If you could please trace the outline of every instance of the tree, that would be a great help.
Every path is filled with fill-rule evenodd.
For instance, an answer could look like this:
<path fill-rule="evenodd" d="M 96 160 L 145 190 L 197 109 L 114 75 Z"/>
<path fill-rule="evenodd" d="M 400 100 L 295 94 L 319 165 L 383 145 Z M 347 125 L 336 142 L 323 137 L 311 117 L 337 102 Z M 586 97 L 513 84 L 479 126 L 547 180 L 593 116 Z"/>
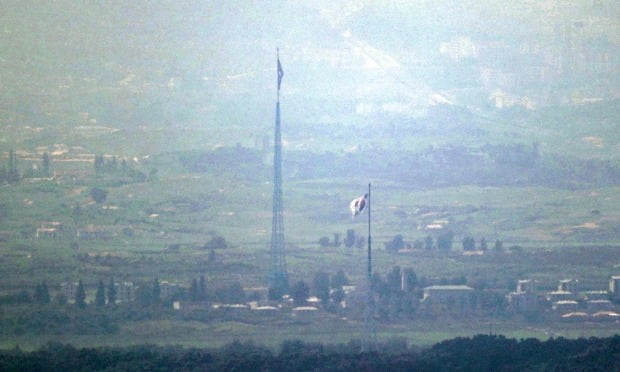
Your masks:
<path fill-rule="evenodd" d="M 431 250 L 434 248 L 433 239 L 430 235 L 427 235 L 424 242 L 424 246 L 426 250 Z"/>
<path fill-rule="evenodd" d="M 149 172 L 148 180 L 149 179 L 151 181 L 155 181 L 159 178 L 157 176 L 158 172 L 157 168 L 151 168 Z"/>
<path fill-rule="evenodd" d="M 81 280 L 79 280 L 75 295 L 75 304 L 80 308 L 84 308 L 86 305 L 85 301 L 86 297 L 84 286 Z"/>
<path fill-rule="evenodd" d="M 345 293 L 343 289 L 335 289 L 331 294 L 331 298 L 334 303 L 337 304 L 341 303 L 345 298 L 346 297 Z"/>
<path fill-rule="evenodd" d="M 158 278 L 155 278 L 153 282 L 152 291 L 152 302 L 153 304 L 157 304 L 160 302 L 161 298 L 161 289 L 159 283 Z"/>
<path fill-rule="evenodd" d="M 41 286 L 42 287 L 42 291 L 41 302 L 44 304 L 49 304 L 51 301 L 51 296 L 50 296 L 48 287 L 44 281 Z"/>
<path fill-rule="evenodd" d="M 152 302 L 153 288 L 150 287 L 145 284 L 143 285 L 138 286 L 135 292 L 135 296 L 136 302 L 139 306 L 146 307 L 152 304 Z"/>
<path fill-rule="evenodd" d="M 391 269 L 393 270 L 388 274 L 386 279 L 389 292 L 392 294 L 396 294 L 400 293 L 401 289 L 402 280 L 400 267 L 399 266 L 395 266 Z"/>
<path fill-rule="evenodd" d="M 348 229 L 346 233 L 346 238 L 345 236 L 344 243 L 346 248 L 350 248 L 354 246 L 355 242 L 355 231 L 352 229 Z"/>
<path fill-rule="evenodd" d="M 192 302 L 196 302 L 198 299 L 198 281 L 194 278 L 193 277 L 190 287 L 189 295 L 191 303 Z"/>
<path fill-rule="evenodd" d="M 468 236 L 468 237 L 463 238 L 463 242 L 462 243 L 464 252 L 465 251 L 474 251 L 475 249 L 475 241 L 473 237 Z"/>
<path fill-rule="evenodd" d="M 503 252 L 503 245 L 502 241 L 498 240 L 496 240 L 493 250 L 496 252 L 500 253 Z"/>
<path fill-rule="evenodd" d="M 205 301 L 206 299 L 206 286 L 205 279 L 204 275 L 201 275 L 199 279 L 197 290 L 196 297 L 198 301 Z"/>
<path fill-rule="evenodd" d="M 118 163 L 116 155 L 115 157 L 114 155 L 108 164 L 108 168 L 113 172 L 116 172 L 118 167 Z"/>
<path fill-rule="evenodd" d="M 319 242 L 319 245 L 323 248 L 325 248 L 329 246 L 329 238 L 327 237 L 321 237 L 318 242 Z"/>
<path fill-rule="evenodd" d="M 95 306 L 97 307 L 101 307 L 105 306 L 105 290 L 104 285 L 102 280 L 99 280 L 95 297 Z"/>
<path fill-rule="evenodd" d="M 341 243 L 340 239 L 340 235 L 339 233 L 335 233 L 333 234 L 334 238 L 334 242 L 333 244 L 336 248 L 340 247 Z"/>
<path fill-rule="evenodd" d="M 448 232 L 441 234 L 437 239 L 437 247 L 439 250 L 450 251 L 452 248 L 453 241 L 453 237 L 454 235 L 452 231 L 448 231 Z"/>
<path fill-rule="evenodd" d="M 488 247 L 486 239 L 484 237 L 482 238 L 481 239 L 479 245 L 481 251 L 487 251 Z"/>
<path fill-rule="evenodd" d="M 44 152 L 42 156 L 42 168 L 43 174 L 46 178 L 47 177 L 50 175 L 50 170 L 51 160 L 50 156 L 48 152 Z"/>
<path fill-rule="evenodd" d="M 397 234 L 399 235 L 394 236 L 392 240 L 386 243 L 385 242 L 385 247 L 386 251 L 391 252 L 398 252 L 399 250 L 404 248 L 404 244 L 403 237 L 401 234 Z"/>
<path fill-rule="evenodd" d="M 12 148 L 9 152 L 8 166 L 8 170 L 6 178 L 8 183 L 16 183 L 19 181 L 20 177 L 19 172 L 17 166 L 17 161 L 15 153 L 13 149 Z"/>
<path fill-rule="evenodd" d="M 117 297 L 115 285 L 113 279 L 111 278 L 108 285 L 108 306 L 114 306 L 116 303 Z"/>
<path fill-rule="evenodd" d="M 68 301 L 67 300 L 66 296 L 62 293 L 58 293 L 55 298 L 55 302 L 59 305 L 63 306 L 67 304 Z"/>
<path fill-rule="evenodd" d="M 246 297 L 243 288 L 239 282 L 235 282 L 230 285 L 225 287 L 222 287 L 216 290 L 216 298 L 223 303 L 233 304 L 240 303 L 244 302 Z"/>
<path fill-rule="evenodd" d="M 94 169 L 96 174 L 99 174 L 103 172 L 104 170 L 104 162 L 103 155 L 95 155 L 94 164 L 93 163 Z"/>
<path fill-rule="evenodd" d="M 417 250 L 421 250 L 424 246 L 424 244 L 422 240 L 418 239 L 416 239 L 413 244 L 413 248 Z"/>
<path fill-rule="evenodd" d="M 93 200 L 97 203 L 102 203 L 106 201 L 108 193 L 105 189 L 97 187 L 95 187 L 91 189 L 91 196 Z"/>
<path fill-rule="evenodd" d="M 228 243 L 227 243 L 225 238 L 221 236 L 217 235 L 211 238 L 211 240 L 206 243 L 203 247 L 205 249 L 224 249 L 228 248 Z"/>
<path fill-rule="evenodd" d="M 40 304 L 46 304 L 50 303 L 50 296 L 48 288 L 44 281 L 41 283 L 37 284 L 35 291 L 34 298 L 35 301 Z"/>
<path fill-rule="evenodd" d="M 413 269 L 409 268 L 408 268 L 404 270 L 404 275 L 405 281 L 404 286 L 406 291 L 410 291 L 414 289 L 418 284 L 417 276 Z"/>
<path fill-rule="evenodd" d="M 378 272 L 374 272 L 371 277 L 371 289 L 372 291 L 381 295 L 387 295 L 388 289 L 387 290 L 387 285 L 380 274 Z"/>
<path fill-rule="evenodd" d="M 208 263 L 213 264 L 216 262 L 217 258 L 216 253 L 214 249 L 211 249 L 209 252 L 207 260 Z"/>
<path fill-rule="evenodd" d="M 328 274 L 322 271 L 318 271 L 320 272 L 315 273 L 313 280 L 312 293 L 317 297 L 325 304 L 329 301 L 329 278 Z"/>
<path fill-rule="evenodd" d="M 310 288 L 305 282 L 300 280 L 294 284 L 291 288 L 291 294 L 293 298 L 293 301 L 296 306 L 301 306 L 305 304 L 310 292 Z"/>
<path fill-rule="evenodd" d="M 330 287 L 333 289 L 341 289 L 343 285 L 348 285 L 349 281 L 345 274 L 343 270 L 339 270 L 336 274 L 332 275 L 330 282 Z"/>

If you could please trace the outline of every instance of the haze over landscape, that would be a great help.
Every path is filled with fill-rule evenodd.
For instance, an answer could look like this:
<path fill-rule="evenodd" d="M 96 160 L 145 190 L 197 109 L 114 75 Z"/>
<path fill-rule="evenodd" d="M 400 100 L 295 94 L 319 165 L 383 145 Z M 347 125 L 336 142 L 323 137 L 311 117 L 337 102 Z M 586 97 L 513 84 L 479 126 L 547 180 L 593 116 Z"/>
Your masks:
<path fill-rule="evenodd" d="M 620 316 L 620 136 L 620 4 L 608 0 L 491 2 L 483 0 L 451 1 L 314 1 L 305 5 L 287 1 L 6 1 L 0 12 L 0 242 L 0 348 L 35 350 L 53 340 L 83 347 L 151 344 L 217 348 L 239 339 L 287 351 L 287 340 L 346 345 L 354 350 L 363 328 L 366 290 L 366 217 L 351 219 L 347 205 L 372 183 L 374 274 L 371 283 L 377 342 L 393 352 L 431 345 L 451 338 L 488 332 L 518 338 L 616 337 Z M 284 226 L 289 287 L 284 298 L 271 293 L 268 281 L 272 216 L 275 105 L 278 98 L 281 107 Z M 278 97 L 276 49 L 284 74 Z"/>

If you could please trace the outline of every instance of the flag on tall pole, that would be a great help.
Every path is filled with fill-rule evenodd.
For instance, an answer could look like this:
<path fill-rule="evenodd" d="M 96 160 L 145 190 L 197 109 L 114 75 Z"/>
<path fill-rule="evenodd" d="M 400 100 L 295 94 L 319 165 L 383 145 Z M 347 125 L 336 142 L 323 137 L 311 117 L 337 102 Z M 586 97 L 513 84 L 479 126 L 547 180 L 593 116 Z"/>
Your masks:
<path fill-rule="evenodd" d="M 373 297 L 371 285 L 372 278 L 372 274 L 371 221 L 371 185 L 369 182 L 368 187 L 368 192 L 364 194 L 364 195 L 352 200 L 349 205 L 353 218 L 355 217 L 367 209 L 368 221 L 368 233 L 367 250 L 368 254 L 367 259 L 367 273 L 366 304 L 364 308 L 364 327 L 362 339 L 362 351 L 365 352 L 370 351 L 374 346 L 375 330 L 373 317 L 374 313 Z"/>
<path fill-rule="evenodd" d="M 279 48 L 277 51 L 277 84 L 278 92 L 279 92 L 281 85 L 282 79 L 284 74 L 283 71 L 279 58 Z"/>
<path fill-rule="evenodd" d="M 364 195 L 357 198 L 351 201 L 349 206 L 352 214 L 352 217 L 356 217 L 358 215 L 362 213 L 362 212 L 365 208 L 367 202 L 368 194 L 368 193 L 364 194 Z"/>

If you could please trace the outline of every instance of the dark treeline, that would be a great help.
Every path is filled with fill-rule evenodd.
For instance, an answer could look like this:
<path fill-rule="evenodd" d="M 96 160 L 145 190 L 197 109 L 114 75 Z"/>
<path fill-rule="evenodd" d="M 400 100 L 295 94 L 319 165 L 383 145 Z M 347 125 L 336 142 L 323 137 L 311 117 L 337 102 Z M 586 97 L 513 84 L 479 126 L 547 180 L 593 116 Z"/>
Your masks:
<path fill-rule="evenodd" d="M 591 159 L 586 160 L 550 154 L 541 154 L 538 144 L 519 144 L 485 145 L 475 148 L 457 145 L 448 145 L 441 147 L 432 147 L 420 152 L 414 152 L 396 149 L 371 149 L 345 154 L 329 152 L 321 153 L 306 151 L 289 151 L 284 159 L 284 165 L 293 179 L 310 179 L 334 177 L 357 177 L 359 169 L 363 169 L 371 158 L 373 176 L 421 187 L 437 187 L 467 185 L 492 186 L 538 186 L 568 188 L 615 185 L 620 184 L 620 167 L 611 161 Z M 189 171 L 219 174 L 224 171 L 235 173 L 253 179 L 268 177 L 270 166 L 263 162 L 264 155 L 261 151 L 238 146 L 229 148 L 220 148 L 210 152 L 187 152 L 179 155 L 180 163 Z"/>
<path fill-rule="evenodd" d="M 250 343 L 234 342 L 218 349 L 188 349 L 176 346 L 164 347 L 149 345 L 120 348 L 78 348 L 58 343 L 50 343 L 36 351 L 24 352 L 17 348 L 0 352 L 0 370 L 7 371 L 84 370 L 173 370 L 186 371 L 209 370 L 242 370 L 306 371 L 323 370 L 346 371 L 352 370 L 427 371 L 506 371 L 529 370 L 592 370 L 609 371 L 620 370 L 620 336 L 572 340 L 560 338 L 543 341 L 535 339 L 516 340 L 498 336 L 477 335 L 472 338 L 458 338 L 442 342 L 423 350 L 409 348 L 403 339 L 391 340 L 377 345 L 375 351 L 360 353 L 359 342 L 352 341 L 347 344 L 327 345 L 297 341 L 284 341 L 278 353 L 267 348 Z"/>
<path fill-rule="evenodd" d="M 374 176 L 422 187 L 437 187 L 467 185 L 492 186 L 539 186 L 569 188 L 577 188 L 594 185 L 599 186 L 620 184 L 620 167 L 609 161 L 591 159 L 587 160 L 540 153 L 536 143 L 529 145 L 521 144 L 499 145 L 485 145 L 478 148 L 470 148 L 463 146 L 448 146 L 432 148 L 417 153 L 400 150 L 367 150 L 343 155 L 332 153 L 319 154 L 299 151 L 289 152 L 284 163 L 298 179 L 324 178 L 337 175 L 355 177 L 359 169 L 363 169 L 371 158 Z"/>

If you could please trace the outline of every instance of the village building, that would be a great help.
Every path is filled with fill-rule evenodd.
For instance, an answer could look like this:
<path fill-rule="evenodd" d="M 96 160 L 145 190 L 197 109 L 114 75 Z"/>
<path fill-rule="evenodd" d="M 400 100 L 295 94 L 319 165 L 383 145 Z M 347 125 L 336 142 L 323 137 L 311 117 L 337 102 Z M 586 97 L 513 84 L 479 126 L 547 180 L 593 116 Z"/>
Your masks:
<path fill-rule="evenodd" d="M 549 302 L 568 301 L 575 301 L 579 299 L 578 292 L 577 293 L 578 285 L 578 280 L 572 279 L 564 279 L 559 281 L 556 291 L 549 292 L 547 295 L 547 299 Z"/>
<path fill-rule="evenodd" d="M 564 314 L 578 311 L 579 309 L 579 304 L 577 301 L 571 300 L 560 300 L 562 301 L 557 301 L 552 303 L 552 310 L 557 313 L 562 314 Z"/>
<path fill-rule="evenodd" d="M 57 229 L 53 228 L 45 228 L 41 227 L 36 229 L 35 233 L 35 237 L 38 239 L 55 239 L 59 237 L 59 233 Z"/>
<path fill-rule="evenodd" d="M 529 313 L 538 310 L 539 306 L 539 300 L 537 295 L 534 280 L 522 279 L 517 282 L 517 287 L 515 292 L 511 292 L 507 297 L 509 311 L 516 313 Z"/>
<path fill-rule="evenodd" d="M 601 299 L 603 300 L 593 300 L 587 301 L 586 305 L 588 312 L 593 313 L 604 311 L 611 311 L 615 308 L 614 304 L 610 301 L 606 299 Z"/>
<path fill-rule="evenodd" d="M 292 316 L 298 319 L 299 320 L 311 320 L 316 318 L 319 314 L 318 308 L 313 306 L 300 306 L 298 307 L 294 307 L 292 310 Z"/>
<path fill-rule="evenodd" d="M 106 239 L 109 237 L 109 233 L 102 228 L 93 225 L 89 225 L 82 229 L 78 229 L 77 233 L 77 237 L 82 240 L 87 240 Z"/>
<path fill-rule="evenodd" d="M 51 222 L 42 222 L 40 227 L 36 229 L 35 234 L 36 239 L 54 239 L 59 237 L 61 232 L 64 230 L 62 223 L 57 221 L 53 221 Z"/>
<path fill-rule="evenodd" d="M 574 279 L 564 279 L 559 281 L 557 290 L 559 291 L 563 291 L 568 292 L 577 293 L 578 289 L 578 285 L 579 281 Z"/>
<path fill-rule="evenodd" d="M 62 296 L 63 294 L 68 303 L 74 303 L 75 301 L 75 297 L 78 285 L 78 282 L 64 282 L 60 285 Z"/>
<path fill-rule="evenodd" d="M 592 320 L 596 321 L 605 322 L 619 322 L 620 320 L 620 314 L 617 313 L 612 311 L 601 311 L 595 313 L 591 315 Z"/>
<path fill-rule="evenodd" d="M 160 295 L 162 299 L 167 299 L 171 298 L 179 293 L 183 287 L 180 285 L 176 283 L 171 283 L 167 281 L 163 281 L 159 283 L 160 287 Z"/>
<path fill-rule="evenodd" d="M 123 303 L 126 302 L 130 302 L 134 301 L 135 297 L 135 292 L 136 288 L 132 282 L 124 282 L 120 283 L 114 283 L 117 298 L 117 302 Z"/>
<path fill-rule="evenodd" d="M 435 285 L 423 288 L 423 297 L 421 301 L 421 305 L 428 310 L 440 312 L 453 310 L 462 311 L 472 310 L 473 304 L 473 288 L 465 285 Z"/>
<path fill-rule="evenodd" d="M 586 291 L 581 293 L 586 301 L 601 300 L 608 300 L 609 298 L 609 291 L 600 290 L 598 291 Z"/>
<path fill-rule="evenodd" d="M 609 293 L 611 298 L 616 301 L 620 300 L 620 276 L 616 275 L 611 277 L 609 283 Z"/>

